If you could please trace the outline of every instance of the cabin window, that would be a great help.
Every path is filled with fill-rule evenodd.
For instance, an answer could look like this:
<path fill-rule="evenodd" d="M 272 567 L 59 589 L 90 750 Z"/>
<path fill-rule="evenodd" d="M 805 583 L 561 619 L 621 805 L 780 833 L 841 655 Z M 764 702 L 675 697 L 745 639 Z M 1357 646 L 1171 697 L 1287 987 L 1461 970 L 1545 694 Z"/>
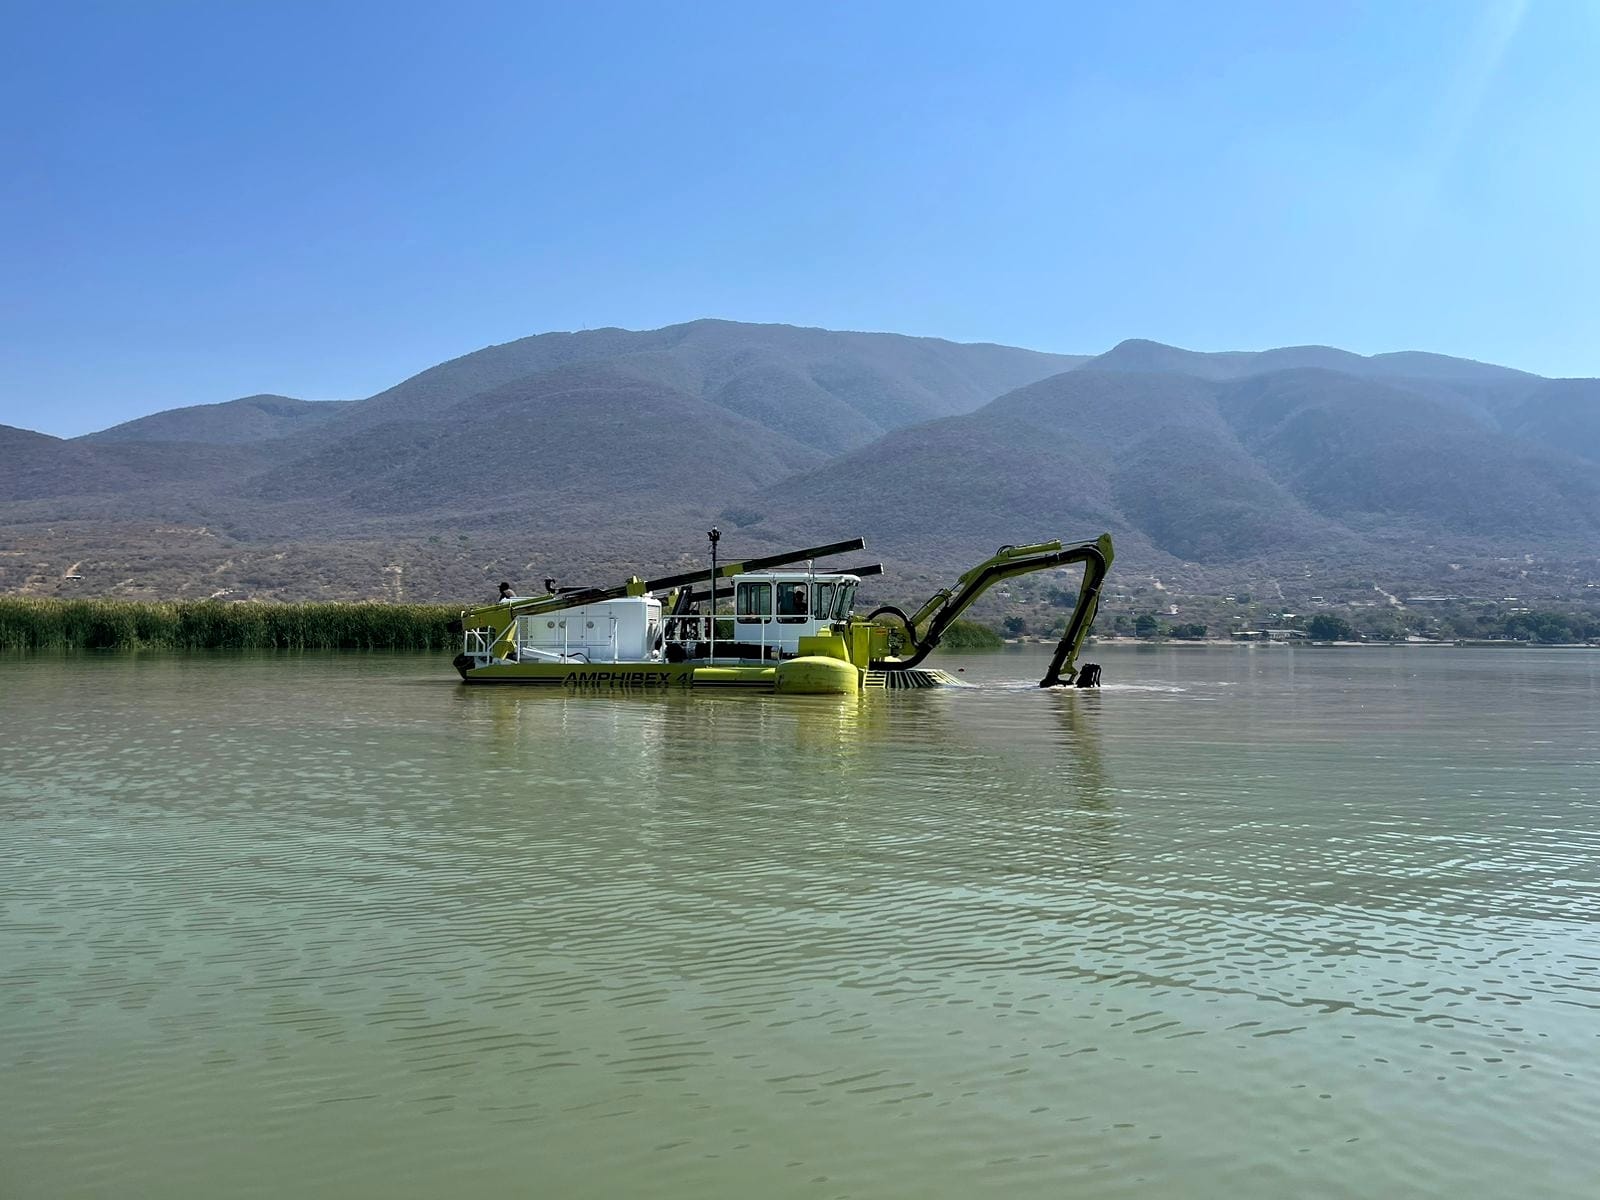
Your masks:
<path fill-rule="evenodd" d="M 840 582 L 838 589 L 838 596 L 834 611 L 833 620 L 843 620 L 848 617 L 851 609 L 857 584 L 853 582 Z"/>
<path fill-rule="evenodd" d="M 813 588 L 811 610 L 819 620 L 828 620 L 832 609 L 835 584 L 829 583 L 814 583 Z"/>
<path fill-rule="evenodd" d="M 808 586 L 803 580 L 794 582 L 781 582 L 777 585 L 778 591 L 778 606 L 777 610 L 780 623 L 797 623 L 805 620 L 809 611 L 807 601 Z"/>
<path fill-rule="evenodd" d="M 738 623 L 760 623 L 770 618 L 772 611 L 771 584 L 766 582 L 753 583 L 749 582 L 742 582 L 737 585 L 735 606 Z"/>

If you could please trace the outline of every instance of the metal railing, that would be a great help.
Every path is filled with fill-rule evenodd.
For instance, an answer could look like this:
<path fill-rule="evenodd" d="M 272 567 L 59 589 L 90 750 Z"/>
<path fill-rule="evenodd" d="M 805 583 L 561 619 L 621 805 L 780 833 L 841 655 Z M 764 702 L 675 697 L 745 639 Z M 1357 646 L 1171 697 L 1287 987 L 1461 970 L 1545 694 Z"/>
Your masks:
<path fill-rule="evenodd" d="M 753 655 L 747 648 L 736 657 L 741 659 L 756 658 L 762 661 L 768 661 L 782 652 L 784 632 L 793 626 L 779 628 L 772 616 L 764 616 L 756 620 L 740 620 L 733 614 L 721 613 L 714 618 L 708 615 L 667 616 L 664 620 L 664 644 L 681 646 L 692 657 L 705 653 L 714 658 L 718 656 L 733 658 L 732 646 L 759 647 Z M 715 640 L 711 639 L 715 620 Z"/>

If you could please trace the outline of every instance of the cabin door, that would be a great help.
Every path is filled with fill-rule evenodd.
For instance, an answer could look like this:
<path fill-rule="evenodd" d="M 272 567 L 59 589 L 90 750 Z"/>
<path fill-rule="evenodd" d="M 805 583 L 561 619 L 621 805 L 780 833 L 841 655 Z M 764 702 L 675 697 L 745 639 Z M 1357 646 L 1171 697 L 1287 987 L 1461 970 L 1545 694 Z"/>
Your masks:
<path fill-rule="evenodd" d="M 773 617 L 773 585 L 770 580 L 741 581 L 736 585 L 735 602 L 735 638 L 740 643 L 760 646 L 760 656 L 765 660 L 768 646 L 775 644 Z"/>

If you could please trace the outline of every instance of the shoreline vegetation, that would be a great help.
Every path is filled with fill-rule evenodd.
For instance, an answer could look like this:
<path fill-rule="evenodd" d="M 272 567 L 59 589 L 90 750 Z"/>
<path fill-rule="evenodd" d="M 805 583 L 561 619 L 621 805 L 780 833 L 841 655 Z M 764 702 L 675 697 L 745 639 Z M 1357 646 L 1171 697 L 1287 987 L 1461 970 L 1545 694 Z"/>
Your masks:
<path fill-rule="evenodd" d="M 441 650 L 458 646 L 459 635 L 452 630 L 461 615 L 458 606 L 374 602 L 228 603 L 212 600 L 160 602 L 101 600 L 64 600 L 0 596 L 0 650 L 95 649 Z"/>
<path fill-rule="evenodd" d="M 968 650 L 999 649 L 1005 645 L 1005 640 L 1000 633 L 988 626 L 976 621 L 960 619 L 952 622 L 941 640 L 941 649 Z"/>
<path fill-rule="evenodd" d="M 225 602 L 213 600 L 159 602 L 93 599 L 75 600 L 0 596 L 0 650 L 109 649 L 445 650 L 457 646 L 460 609 L 450 605 L 399 604 L 382 602 Z M 959 650 L 998 649 L 1005 643 L 998 632 L 976 621 L 955 621 L 945 635 L 943 646 Z M 732 638 L 731 619 L 726 636 Z"/>
<path fill-rule="evenodd" d="M 1170 614 L 1103 607 L 1095 625 L 1096 636 L 1105 641 L 1203 644 L 1287 642 L 1347 645 L 1395 645 L 1404 644 L 1573 646 L 1600 644 L 1600 596 L 1536 607 L 1521 604 L 1511 597 L 1495 602 L 1452 597 L 1414 598 L 1409 604 L 1352 606 L 1327 604 L 1315 596 L 1311 613 L 1296 613 L 1255 603 L 1247 596 L 1174 598 Z M 1003 622 L 1006 637 L 1050 640 L 1066 627 L 1066 618 L 1055 611 L 1071 602 L 1071 594 L 1055 589 L 1042 606 L 1036 597 L 1024 598 L 1024 609 L 1007 616 Z M 1177 617 L 1177 604 L 1182 603 L 1185 620 Z"/>
<path fill-rule="evenodd" d="M 225 602 L 213 600 L 160 602 L 94 599 L 76 600 L 0 596 L 0 650 L 118 649 L 442 650 L 457 647 L 460 609 L 450 605 L 399 604 L 383 602 Z M 997 649 L 1005 645 L 1000 633 L 978 622 L 957 620 L 946 633 L 942 646 L 959 650 Z M 731 616 L 724 631 L 719 627 L 719 636 L 733 638 Z"/>
<path fill-rule="evenodd" d="M 1159 636 L 1144 638 L 1114 634 L 1107 635 L 1091 634 L 1085 645 L 1161 648 L 1317 648 L 1447 648 L 1600 649 L 1600 641 L 1545 641 L 1505 638 L 1436 638 L 1416 637 L 1389 639 L 1318 640 L 1307 637 L 1247 639 L 1228 637 L 1182 638 Z M 1004 639 L 1004 645 L 1029 645 L 1054 646 L 1058 639 L 1047 636 L 1024 636 Z"/>
<path fill-rule="evenodd" d="M 379 601 L 278 603 L 274 602 L 76 600 L 0 596 L 0 651 L 177 649 L 352 650 L 442 651 L 458 645 L 458 607 L 439 604 L 399 604 Z M 1585 641 L 1530 638 L 1415 637 L 1391 640 L 1351 637 L 1242 640 L 1215 636 L 1174 636 L 1166 630 L 1141 637 L 1107 631 L 1089 639 L 1100 644 L 1187 646 L 1249 645 L 1356 646 L 1430 645 L 1583 647 Z M 1056 644 L 1057 632 L 1008 637 L 983 622 L 959 619 L 945 632 L 942 649 L 961 651 L 1000 649 L 1009 644 Z"/>

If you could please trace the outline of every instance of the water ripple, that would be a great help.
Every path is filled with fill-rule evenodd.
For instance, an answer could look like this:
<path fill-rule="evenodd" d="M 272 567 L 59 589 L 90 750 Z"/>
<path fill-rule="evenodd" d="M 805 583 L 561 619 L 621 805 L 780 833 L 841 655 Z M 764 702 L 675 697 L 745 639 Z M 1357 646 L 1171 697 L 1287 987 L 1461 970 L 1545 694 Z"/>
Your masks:
<path fill-rule="evenodd" d="M 1037 664 L 1014 655 L 963 659 L 969 692 L 861 697 L 569 697 L 409 684 L 439 664 L 409 658 L 90 658 L 0 665 L 6 736 L 0 786 L 0 1160 L 6 1195 L 525 1192 L 533 1179 L 551 1194 L 1045 1195 L 1446 1193 L 1591 1196 L 1600 1165 L 1587 1135 L 1600 1113 L 1594 1058 L 1600 1005 L 1600 797 L 1593 789 L 1600 670 L 1582 655 L 1109 651 L 1102 694 L 1040 692 Z"/>

